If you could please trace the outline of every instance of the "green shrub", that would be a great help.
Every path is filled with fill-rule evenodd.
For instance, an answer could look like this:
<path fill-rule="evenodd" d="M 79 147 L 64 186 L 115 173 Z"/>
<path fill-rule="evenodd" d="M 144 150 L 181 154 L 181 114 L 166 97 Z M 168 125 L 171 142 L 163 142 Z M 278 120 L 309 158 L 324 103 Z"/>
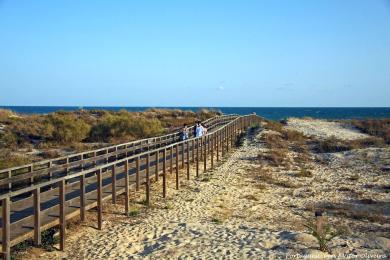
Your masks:
<path fill-rule="evenodd" d="M 13 133 L 9 131 L 4 131 L 6 132 L 0 132 L 0 148 L 15 148 L 17 145 L 17 136 Z"/>
<path fill-rule="evenodd" d="M 323 221 L 323 225 L 318 225 L 317 222 L 318 220 L 314 219 L 304 218 L 305 222 L 304 226 L 308 229 L 308 233 L 314 236 L 318 242 L 319 248 L 320 251 L 331 253 L 329 249 L 328 245 L 331 240 L 337 236 L 339 236 L 346 233 L 346 232 L 343 227 L 333 226 L 329 223 L 328 223 L 324 217 Z"/>
<path fill-rule="evenodd" d="M 164 128 L 162 127 L 161 122 L 157 119 L 147 119 L 143 117 L 134 116 L 130 113 L 126 111 L 121 111 L 115 115 L 107 115 L 102 118 L 102 120 L 92 127 L 90 134 L 90 139 L 94 141 L 104 141 L 108 142 L 112 139 L 122 139 L 126 138 L 129 140 L 138 139 L 148 137 L 156 136 L 161 134 L 164 132 Z"/>
<path fill-rule="evenodd" d="M 4 149 L 0 151 L 0 169 L 4 169 L 22 165 L 27 164 L 31 162 L 31 158 L 26 156 L 19 156 L 14 154 L 10 151 L 6 149 Z"/>
<path fill-rule="evenodd" d="M 80 119 L 73 114 L 69 113 L 55 113 L 50 115 L 45 123 L 45 129 L 47 137 L 48 137 L 58 142 L 63 143 L 82 142 L 88 135 L 90 130 L 90 126 Z"/>

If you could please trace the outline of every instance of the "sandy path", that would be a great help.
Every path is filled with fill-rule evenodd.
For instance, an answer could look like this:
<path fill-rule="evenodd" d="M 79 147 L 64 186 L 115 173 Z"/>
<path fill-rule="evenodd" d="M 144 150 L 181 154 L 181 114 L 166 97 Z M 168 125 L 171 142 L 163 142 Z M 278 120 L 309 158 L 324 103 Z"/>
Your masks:
<path fill-rule="evenodd" d="M 252 180 L 245 177 L 245 169 L 252 164 L 251 159 L 257 155 L 257 149 L 246 141 L 244 146 L 232 153 L 230 157 L 214 171 L 209 173 L 210 181 L 197 181 L 191 180 L 178 192 L 169 189 L 170 195 L 167 202 L 158 195 L 153 195 L 154 207 L 134 221 L 123 218 L 123 221 L 104 221 L 104 230 L 98 231 L 90 227 L 84 227 L 78 234 L 70 234 L 67 240 L 67 247 L 65 253 L 57 252 L 45 253 L 41 258 L 66 257 L 73 259 L 118 259 L 128 257 L 133 258 L 188 258 L 199 257 L 203 259 L 215 258 L 217 256 L 224 256 L 228 258 L 239 258 L 248 257 L 253 258 L 269 256 L 268 250 L 274 246 L 283 244 L 284 231 L 273 231 L 267 228 L 252 211 L 256 211 L 256 201 L 250 196 L 259 196 L 261 191 L 252 186 Z M 156 184 L 153 189 L 158 189 Z M 282 251 L 278 255 L 283 256 Z M 159 194 L 155 192 L 151 194 Z"/>
<path fill-rule="evenodd" d="M 289 118 L 287 122 L 288 127 L 287 128 L 299 131 L 308 136 L 313 136 L 321 138 L 328 138 L 334 136 L 338 139 L 345 140 L 351 140 L 369 137 L 369 136 L 350 126 L 345 125 L 338 122 L 314 119 Z"/>
<path fill-rule="evenodd" d="M 297 213 L 303 214 L 307 217 L 314 216 L 310 206 L 320 202 L 327 202 L 337 206 L 348 206 L 351 199 L 359 198 L 365 201 L 376 200 L 387 205 L 389 196 L 383 189 L 361 189 L 367 185 L 382 187 L 389 185 L 386 175 L 377 171 L 377 166 L 371 166 L 367 160 L 362 166 L 347 164 L 341 155 L 331 159 L 330 165 L 310 164 L 314 175 L 309 178 L 300 178 L 295 176 L 292 170 L 285 171 L 277 167 L 268 170 L 270 175 L 281 184 L 275 184 L 271 180 L 257 181 L 259 166 L 255 159 L 259 153 L 266 149 L 260 141 L 260 134 L 245 141 L 243 146 L 234 151 L 213 171 L 201 176 L 198 180 L 182 180 L 182 188 L 178 191 L 174 189 L 174 179 L 170 180 L 167 199 L 161 198 L 161 182 L 152 184 L 152 207 L 135 217 L 127 217 L 123 215 L 123 205 L 112 205 L 109 201 L 104 204 L 104 229 L 99 231 L 89 225 L 96 226 L 95 213 L 89 212 L 90 223 L 78 225 L 70 230 L 66 242 L 66 252 L 37 252 L 38 259 L 157 259 L 279 259 L 298 254 L 302 256 L 308 254 L 322 255 L 317 246 L 315 239 L 306 233 L 302 225 L 304 221 Z M 335 238 L 329 246 L 334 254 L 348 254 L 359 255 L 368 253 L 383 254 L 390 251 L 390 242 L 387 231 L 390 225 L 334 215 L 332 219 L 353 229 L 350 235 Z M 348 161 L 361 161 L 354 157 Z M 33 259 L 31 252 L 27 258 Z M 191 176 L 196 175 L 192 169 Z M 387 151 L 382 152 L 388 156 Z"/>

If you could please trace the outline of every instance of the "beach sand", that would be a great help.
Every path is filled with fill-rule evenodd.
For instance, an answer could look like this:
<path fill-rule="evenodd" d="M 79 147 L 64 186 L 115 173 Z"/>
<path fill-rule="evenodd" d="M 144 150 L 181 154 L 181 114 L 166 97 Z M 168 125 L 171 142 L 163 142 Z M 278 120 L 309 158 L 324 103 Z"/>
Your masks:
<path fill-rule="evenodd" d="M 245 139 L 244 144 L 234 151 L 213 170 L 201 175 L 199 179 L 194 180 L 195 172 L 191 170 L 191 181 L 186 181 L 182 172 L 181 190 L 175 191 L 173 175 L 169 181 L 168 198 L 164 199 L 161 195 L 161 181 L 152 185 L 152 207 L 147 209 L 140 203 L 143 199 L 142 193 L 135 197 L 133 207 L 136 216 L 127 217 L 123 215 L 123 206 L 120 202 L 116 205 L 106 202 L 104 208 L 104 226 L 102 231 L 96 230 L 95 213 L 90 210 L 87 223 L 69 228 L 64 252 L 55 251 L 49 252 L 39 250 L 25 258 L 56 259 L 122 259 L 126 258 L 143 259 L 182 259 L 186 258 L 209 259 L 221 258 L 232 259 L 253 259 L 299 257 L 309 253 L 313 256 L 330 257 L 329 253 L 319 252 L 317 243 L 304 226 L 306 222 L 305 218 L 313 218 L 315 210 L 319 208 L 326 210 L 328 221 L 337 228 L 345 228 L 348 232 L 333 239 L 329 244 L 329 248 L 334 256 L 345 254 L 362 256 L 365 254 L 390 255 L 389 194 L 390 180 L 389 173 L 381 170 L 381 166 L 389 162 L 390 148 L 368 149 L 321 155 L 321 160 L 315 160 L 318 155 L 311 155 L 314 159 L 306 165 L 312 172 L 312 177 L 297 177 L 295 166 L 288 170 L 273 166 L 261 167 L 256 159 L 258 154 L 267 151 L 260 139 L 264 131 L 259 130 Z M 352 139 L 366 136 L 354 130 L 340 125 L 318 120 L 313 120 L 303 123 L 295 120 L 287 127 L 303 131 L 308 135 L 321 137 L 332 135 L 340 136 L 344 139 Z"/>

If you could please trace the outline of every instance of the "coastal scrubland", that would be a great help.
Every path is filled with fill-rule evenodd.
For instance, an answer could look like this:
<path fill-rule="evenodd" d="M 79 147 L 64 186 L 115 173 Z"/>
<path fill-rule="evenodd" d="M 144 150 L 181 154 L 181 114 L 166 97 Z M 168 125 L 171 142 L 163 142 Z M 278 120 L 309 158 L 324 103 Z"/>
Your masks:
<path fill-rule="evenodd" d="M 194 124 L 196 120 L 204 120 L 220 114 L 219 111 L 201 109 L 196 112 L 173 109 L 149 109 L 143 112 L 129 112 L 125 110 L 118 111 L 96 110 L 81 110 L 70 112 L 60 111 L 44 115 L 36 114 L 30 115 L 20 114 L 7 110 L 0 109 L 0 169 L 26 164 L 31 162 L 100 147 L 164 134 L 176 130 L 184 124 Z"/>
<path fill-rule="evenodd" d="M 116 205 L 107 202 L 104 206 L 104 228 L 101 232 L 92 227 L 96 224 L 96 212 L 88 212 L 88 221 L 79 225 L 69 225 L 66 252 L 36 249 L 21 253 L 20 257 L 47 259 L 59 258 L 78 259 L 125 258 L 148 258 L 152 259 L 181 258 L 283 259 L 288 258 L 324 259 L 343 258 L 366 259 L 371 256 L 384 259 L 390 255 L 390 180 L 388 176 L 390 168 L 390 148 L 383 135 L 373 131 L 369 132 L 359 128 L 349 121 L 334 121 L 294 118 L 280 122 L 264 120 L 258 125 L 254 125 L 236 143 L 237 147 L 214 168 L 195 178 L 195 168 L 190 169 L 191 180 L 180 180 L 180 190 L 175 190 L 175 176 L 168 175 L 168 198 L 161 198 L 161 180 L 152 184 L 152 204 L 148 208 L 144 203 L 144 191 L 136 192 L 132 195 L 131 215 L 123 215 L 122 197 Z M 323 214 L 323 232 L 319 232 L 315 213 Z M 348 146 L 342 149 L 334 148 L 332 142 Z M 380 123 L 382 129 L 388 127 Z M 371 142 L 372 137 L 379 141 Z"/>

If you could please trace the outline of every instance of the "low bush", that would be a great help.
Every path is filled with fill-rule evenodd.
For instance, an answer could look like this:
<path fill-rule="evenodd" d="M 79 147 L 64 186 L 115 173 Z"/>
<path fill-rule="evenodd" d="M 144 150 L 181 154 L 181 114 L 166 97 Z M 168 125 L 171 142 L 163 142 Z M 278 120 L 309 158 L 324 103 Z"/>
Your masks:
<path fill-rule="evenodd" d="M 288 147 L 288 143 L 284 141 L 282 137 L 280 134 L 276 133 L 264 133 L 261 139 L 269 149 L 285 149 Z"/>
<path fill-rule="evenodd" d="M 296 176 L 299 177 L 312 177 L 313 175 L 312 171 L 310 171 L 310 170 L 303 167 L 301 167 L 299 171 L 299 172 L 296 173 Z"/>
<path fill-rule="evenodd" d="M 87 138 L 90 130 L 90 126 L 82 120 L 78 118 L 73 114 L 69 113 L 56 113 L 50 114 L 45 123 L 45 134 L 48 138 L 61 143 L 67 143 L 80 142 Z"/>
<path fill-rule="evenodd" d="M 26 156 L 22 156 L 14 154 L 9 150 L 1 150 L 0 153 L 0 169 L 4 169 L 13 167 L 30 163 L 31 162 L 31 158 Z"/>
<path fill-rule="evenodd" d="M 142 117 L 133 116 L 130 112 L 122 111 L 116 115 L 107 115 L 102 118 L 95 126 L 93 126 L 90 132 L 90 141 L 100 141 L 109 142 L 115 140 L 131 140 L 155 136 L 163 133 L 164 129 L 158 119 L 146 119 Z"/>
<path fill-rule="evenodd" d="M 278 166 L 285 165 L 287 161 L 287 150 L 285 149 L 273 149 L 265 153 L 260 153 L 257 158 L 260 162 L 265 162 L 270 165 L 274 166 Z"/>
<path fill-rule="evenodd" d="M 390 145 L 390 119 L 388 118 L 386 119 L 378 119 L 356 120 L 351 120 L 351 124 L 363 132 L 376 137 L 383 138 L 386 143 Z"/>
<path fill-rule="evenodd" d="M 330 241 L 334 239 L 336 236 L 340 236 L 346 232 L 343 227 L 335 226 L 331 225 L 324 217 L 322 220 L 314 219 L 305 218 L 304 221 L 305 221 L 304 226 L 308 229 L 308 233 L 314 236 L 318 242 L 319 248 L 320 251 L 331 253 L 328 245 Z M 322 223 L 317 222 L 322 221 Z"/>
<path fill-rule="evenodd" d="M 374 137 L 370 137 L 361 139 L 351 140 L 340 140 L 333 136 L 331 137 L 321 141 L 316 141 L 317 152 L 322 153 L 330 153 L 348 151 L 348 150 L 365 148 L 370 147 L 380 147 L 384 145 L 384 141 L 382 138 Z"/>

